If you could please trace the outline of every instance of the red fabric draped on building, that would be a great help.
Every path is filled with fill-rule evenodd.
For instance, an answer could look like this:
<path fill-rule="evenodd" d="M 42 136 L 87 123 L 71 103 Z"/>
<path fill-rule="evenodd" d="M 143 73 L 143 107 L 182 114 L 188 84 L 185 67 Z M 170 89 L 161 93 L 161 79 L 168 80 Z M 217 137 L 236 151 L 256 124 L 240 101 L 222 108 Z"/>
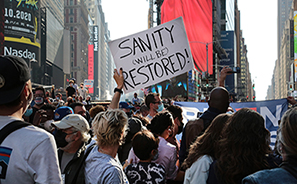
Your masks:
<path fill-rule="evenodd" d="M 202 71 L 207 71 L 206 45 L 208 45 L 208 73 L 211 74 L 213 73 L 213 59 L 212 28 L 212 0 L 164 0 L 161 10 L 161 22 L 164 23 L 172 20 L 181 16 L 182 15 L 185 26 L 186 31 L 194 61 L 194 64 L 197 70 Z"/>

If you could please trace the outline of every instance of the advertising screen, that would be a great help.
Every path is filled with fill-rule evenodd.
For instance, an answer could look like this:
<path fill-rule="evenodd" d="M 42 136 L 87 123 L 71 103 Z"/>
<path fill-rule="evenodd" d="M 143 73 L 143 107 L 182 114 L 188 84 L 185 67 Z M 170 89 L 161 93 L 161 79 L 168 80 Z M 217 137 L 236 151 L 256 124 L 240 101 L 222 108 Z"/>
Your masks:
<path fill-rule="evenodd" d="M 94 45 L 88 45 L 88 79 L 93 80 L 94 80 Z M 90 89 L 89 87 L 89 93 L 93 93 L 93 85 Z"/>
<path fill-rule="evenodd" d="M 208 70 L 209 75 L 213 73 L 213 62 L 212 23 L 212 0 L 188 0 L 184 1 L 164 0 L 161 11 L 161 22 L 164 23 L 174 19 L 178 17 L 182 16 L 185 26 L 188 39 L 190 44 L 191 52 L 193 56 L 194 62 L 196 69 L 203 72 Z M 208 52 L 208 57 L 206 56 Z"/>
<path fill-rule="evenodd" d="M 40 47 L 38 18 L 39 14 L 39 1 L 37 0 L 24 1 L 16 0 L 4 0 L 4 35 L 5 39 L 4 46 L 4 55 L 15 55 L 27 59 L 31 60 L 32 59 L 39 60 L 39 51 Z"/>
<path fill-rule="evenodd" d="M 162 98 L 173 98 L 177 96 L 179 97 L 188 98 L 187 76 L 187 73 L 183 74 L 165 81 L 152 86 L 148 87 L 148 91 L 151 92 L 155 93 L 159 93 Z"/>

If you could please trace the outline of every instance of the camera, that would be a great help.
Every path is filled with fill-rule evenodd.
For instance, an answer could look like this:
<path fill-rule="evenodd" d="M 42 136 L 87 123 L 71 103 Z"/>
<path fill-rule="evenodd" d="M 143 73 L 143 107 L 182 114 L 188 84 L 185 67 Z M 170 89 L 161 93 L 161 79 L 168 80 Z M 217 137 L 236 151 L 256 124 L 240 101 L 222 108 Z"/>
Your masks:
<path fill-rule="evenodd" d="M 229 67 L 233 70 L 231 71 L 226 72 L 228 73 L 240 73 L 240 67 Z"/>

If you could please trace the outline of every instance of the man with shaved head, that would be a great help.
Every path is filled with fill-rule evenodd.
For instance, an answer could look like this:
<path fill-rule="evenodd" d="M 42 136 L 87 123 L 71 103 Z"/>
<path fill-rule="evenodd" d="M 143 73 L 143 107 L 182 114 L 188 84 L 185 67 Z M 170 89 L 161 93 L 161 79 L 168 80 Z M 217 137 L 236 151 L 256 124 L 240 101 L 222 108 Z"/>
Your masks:
<path fill-rule="evenodd" d="M 189 120 L 184 129 L 183 132 L 180 151 L 179 154 L 179 159 L 181 165 L 187 156 L 190 146 L 195 140 L 195 139 L 205 131 L 211 123 L 214 118 L 218 115 L 222 113 L 226 113 L 227 110 L 229 106 L 229 94 L 227 90 L 223 87 L 217 87 L 212 90 L 210 94 L 210 98 L 208 102 L 209 107 L 201 116 L 196 119 L 192 120 Z M 224 68 L 221 72 L 221 78 L 225 79 L 228 70 Z"/>

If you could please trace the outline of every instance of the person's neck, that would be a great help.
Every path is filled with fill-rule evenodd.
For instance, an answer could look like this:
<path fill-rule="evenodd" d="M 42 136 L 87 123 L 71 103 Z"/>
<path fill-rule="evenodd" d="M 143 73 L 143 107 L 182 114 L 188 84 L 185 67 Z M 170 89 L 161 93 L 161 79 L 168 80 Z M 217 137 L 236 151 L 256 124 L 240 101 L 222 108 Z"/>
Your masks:
<path fill-rule="evenodd" d="M 152 159 L 147 159 L 149 160 L 141 160 L 138 162 L 141 162 L 150 163 Z"/>
<path fill-rule="evenodd" d="M 39 109 L 45 104 L 43 103 L 39 105 L 35 104 L 34 105 L 35 108 Z"/>
<path fill-rule="evenodd" d="M 20 106 L 9 108 L 5 106 L 0 106 L 1 111 L 0 112 L 0 116 L 8 116 L 15 117 L 21 119 L 22 119 L 23 112 L 24 112 L 22 107 Z"/>
<path fill-rule="evenodd" d="M 166 130 L 160 135 L 159 136 L 161 137 L 165 139 L 165 140 L 169 137 L 168 134 L 167 130 Z"/>
<path fill-rule="evenodd" d="M 115 158 L 119 147 L 119 145 L 113 145 L 111 146 L 99 146 L 98 151 L 101 153 L 109 155 L 114 158 Z"/>
<path fill-rule="evenodd" d="M 81 140 L 77 140 L 77 141 L 72 142 L 67 145 L 67 146 L 63 148 L 59 148 L 62 150 L 67 153 L 73 154 L 71 153 L 76 153 L 82 145 L 82 141 Z"/>
<path fill-rule="evenodd" d="M 154 117 L 157 113 L 155 110 L 151 109 L 150 108 L 149 115 L 152 117 Z"/>

